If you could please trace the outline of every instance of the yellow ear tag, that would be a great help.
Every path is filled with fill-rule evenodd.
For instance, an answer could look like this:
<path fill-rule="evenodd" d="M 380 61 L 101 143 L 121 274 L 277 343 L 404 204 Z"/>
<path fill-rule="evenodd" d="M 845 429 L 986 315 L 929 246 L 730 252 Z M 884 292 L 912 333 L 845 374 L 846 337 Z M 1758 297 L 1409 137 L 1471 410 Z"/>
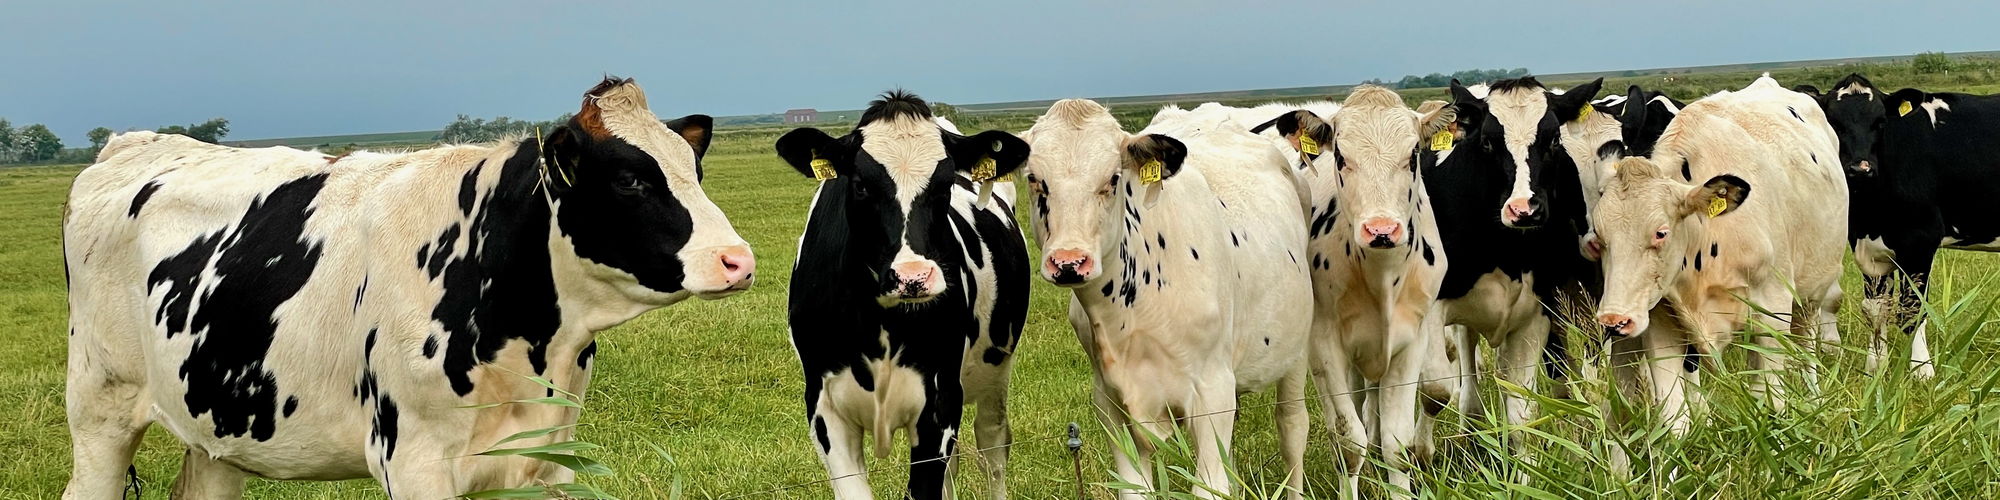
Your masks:
<path fill-rule="evenodd" d="M 973 168 L 969 174 L 974 182 L 984 182 L 995 178 L 997 171 L 997 162 L 990 157 L 983 157 Z"/>
<path fill-rule="evenodd" d="M 1151 160 L 1140 167 L 1140 178 L 1144 183 L 1149 184 L 1160 182 L 1163 178 L 1163 164 L 1158 160 Z"/>
<path fill-rule="evenodd" d="M 1594 111 L 1594 107 L 1586 103 L 1579 112 L 1576 121 L 1580 122 L 1586 120 Z"/>
<path fill-rule="evenodd" d="M 1728 202 L 1720 196 L 1716 196 L 1712 198 L 1707 211 L 1707 216 L 1712 219 L 1728 209 Z"/>
<path fill-rule="evenodd" d="M 836 178 L 837 174 L 831 166 L 831 161 L 819 158 L 815 158 L 809 163 L 816 180 L 823 181 Z"/>
<path fill-rule="evenodd" d="M 1905 116 L 1913 111 L 1913 107 L 1911 103 L 1907 101 L 1900 103 L 1898 110 L 1900 116 Z"/>
<path fill-rule="evenodd" d="M 1312 155 L 1316 155 L 1320 154 L 1320 147 L 1319 143 L 1307 135 L 1301 134 L 1299 137 L 1299 150 L 1303 153 Z"/>
<path fill-rule="evenodd" d="M 1453 133 L 1447 130 L 1440 130 L 1432 135 L 1430 139 L 1430 145 L 1429 147 L 1431 151 L 1441 151 L 1451 149 L 1453 145 Z"/>

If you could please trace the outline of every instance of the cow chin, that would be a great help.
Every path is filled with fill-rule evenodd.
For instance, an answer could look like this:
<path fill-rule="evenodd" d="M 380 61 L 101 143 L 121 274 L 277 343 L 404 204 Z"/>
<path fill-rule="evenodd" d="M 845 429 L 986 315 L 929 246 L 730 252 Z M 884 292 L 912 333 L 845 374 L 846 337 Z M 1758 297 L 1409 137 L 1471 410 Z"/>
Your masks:
<path fill-rule="evenodd" d="M 917 295 L 907 295 L 891 291 L 877 296 L 877 302 L 883 309 L 890 309 L 901 307 L 908 309 L 920 309 L 934 302 L 940 294 L 936 293 Z"/>

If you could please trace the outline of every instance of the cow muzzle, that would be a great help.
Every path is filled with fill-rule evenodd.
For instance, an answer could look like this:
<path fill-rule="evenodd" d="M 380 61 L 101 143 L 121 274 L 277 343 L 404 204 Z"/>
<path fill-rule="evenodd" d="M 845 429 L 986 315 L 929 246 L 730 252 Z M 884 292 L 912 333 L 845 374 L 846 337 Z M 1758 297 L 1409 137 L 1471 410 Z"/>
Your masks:
<path fill-rule="evenodd" d="M 698 297 L 705 299 L 717 299 L 748 290 L 754 282 L 756 260 L 748 245 L 732 245 L 710 249 L 706 256 L 689 259 L 687 274 L 690 278 L 686 288 Z"/>
<path fill-rule="evenodd" d="M 1851 177 L 1866 178 L 1876 176 L 1876 171 L 1870 160 L 1861 160 L 1847 167 L 1847 174 Z"/>
<path fill-rule="evenodd" d="M 942 271 L 934 261 L 927 259 L 894 263 L 890 267 L 890 272 L 885 276 L 884 289 L 880 299 L 885 307 L 901 304 L 914 304 L 926 302 L 935 298 L 942 294 L 946 288 L 945 279 Z"/>
<path fill-rule="evenodd" d="M 1048 253 L 1042 264 L 1042 275 L 1045 280 L 1055 285 L 1067 287 L 1075 287 L 1080 286 L 1094 278 L 1098 271 L 1095 260 L 1088 251 L 1073 249 L 1058 249 Z"/>
<path fill-rule="evenodd" d="M 1607 339 L 1623 338 L 1632 336 L 1643 330 L 1645 326 L 1642 319 L 1628 315 L 1613 313 L 1601 313 L 1597 316 L 1597 320 L 1602 327 Z"/>
<path fill-rule="evenodd" d="M 1385 217 L 1373 217 L 1364 221 L 1361 225 L 1360 239 L 1368 248 L 1383 249 L 1392 249 L 1401 243 L 1406 237 L 1404 226 L 1400 221 Z"/>
<path fill-rule="evenodd" d="M 1503 206 L 1501 212 L 1501 219 L 1504 225 L 1515 228 L 1532 228 L 1539 227 L 1546 219 L 1546 211 L 1541 209 L 1541 201 L 1535 197 L 1526 198 L 1511 198 Z"/>

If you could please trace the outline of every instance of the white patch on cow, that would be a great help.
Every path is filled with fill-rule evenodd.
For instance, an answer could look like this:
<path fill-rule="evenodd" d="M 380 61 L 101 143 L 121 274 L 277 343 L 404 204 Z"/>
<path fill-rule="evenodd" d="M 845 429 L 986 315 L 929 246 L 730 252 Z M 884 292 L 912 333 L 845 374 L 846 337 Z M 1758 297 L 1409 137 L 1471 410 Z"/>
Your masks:
<path fill-rule="evenodd" d="M 1864 86 L 1859 82 L 1853 82 L 1835 92 L 1836 101 L 1849 95 L 1863 95 L 1870 101 L 1874 100 L 1875 96 L 1873 89 Z"/>
<path fill-rule="evenodd" d="M 1928 114 L 1931 124 L 1935 129 L 1939 124 L 1939 111 L 1951 111 L 1949 103 L 1934 98 L 1930 98 L 1920 105 Z"/>
<path fill-rule="evenodd" d="M 914 200 L 929 187 L 930 179 L 941 161 L 947 157 L 942 140 L 942 131 L 936 121 L 899 115 L 893 115 L 861 127 L 863 139 L 862 150 L 884 167 L 896 187 L 895 196 L 906 222 L 899 247 L 891 262 L 891 266 L 927 260 L 914 252 L 910 245 L 908 219 L 912 212 Z M 945 293 L 944 286 L 931 291 L 939 295 Z M 901 300 L 885 295 L 880 301 Z"/>
<path fill-rule="evenodd" d="M 1875 236 L 1854 240 L 1853 249 L 1857 265 L 1864 274 L 1870 276 L 1885 276 L 1896 270 L 1895 257 L 1897 252 L 1887 247 L 1881 236 Z"/>
<path fill-rule="evenodd" d="M 1656 102 L 1661 104 L 1666 108 L 1669 113 L 1677 115 L 1680 111 L 1680 109 L 1673 101 L 1673 100 L 1664 95 L 1656 96 L 1652 99 L 1648 101 L 1648 105 Z"/>
<path fill-rule="evenodd" d="M 1530 199 L 1534 194 L 1530 185 L 1530 169 L 1527 163 L 1530 147 L 1538 140 L 1539 124 L 1548 111 L 1546 94 L 1540 88 L 1520 88 L 1494 93 L 1486 97 L 1491 115 L 1500 123 L 1503 129 L 1504 146 L 1514 159 L 1514 180 L 1508 199 Z"/>

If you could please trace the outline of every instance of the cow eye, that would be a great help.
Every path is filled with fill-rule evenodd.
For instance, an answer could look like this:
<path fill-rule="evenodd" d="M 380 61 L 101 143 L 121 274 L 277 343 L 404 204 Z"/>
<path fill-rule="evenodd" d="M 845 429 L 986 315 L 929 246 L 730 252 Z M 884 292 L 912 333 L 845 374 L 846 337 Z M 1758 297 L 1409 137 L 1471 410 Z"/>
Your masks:
<path fill-rule="evenodd" d="M 1666 228 L 1660 228 L 1655 231 L 1652 243 L 1652 246 L 1659 247 L 1665 242 L 1669 234 L 1669 230 Z"/>
<path fill-rule="evenodd" d="M 1098 190 L 1098 195 L 1108 195 L 1113 191 L 1115 187 L 1119 185 L 1121 178 L 1120 174 L 1114 173 L 1110 178 L 1109 182 Z"/>
<path fill-rule="evenodd" d="M 627 175 L 618 179 L 614 185 L 614 189 L 621 194 L 635 195 L 639 194 L 643 191 L 645 186 L 643 182 L 636 177 Z"/>

